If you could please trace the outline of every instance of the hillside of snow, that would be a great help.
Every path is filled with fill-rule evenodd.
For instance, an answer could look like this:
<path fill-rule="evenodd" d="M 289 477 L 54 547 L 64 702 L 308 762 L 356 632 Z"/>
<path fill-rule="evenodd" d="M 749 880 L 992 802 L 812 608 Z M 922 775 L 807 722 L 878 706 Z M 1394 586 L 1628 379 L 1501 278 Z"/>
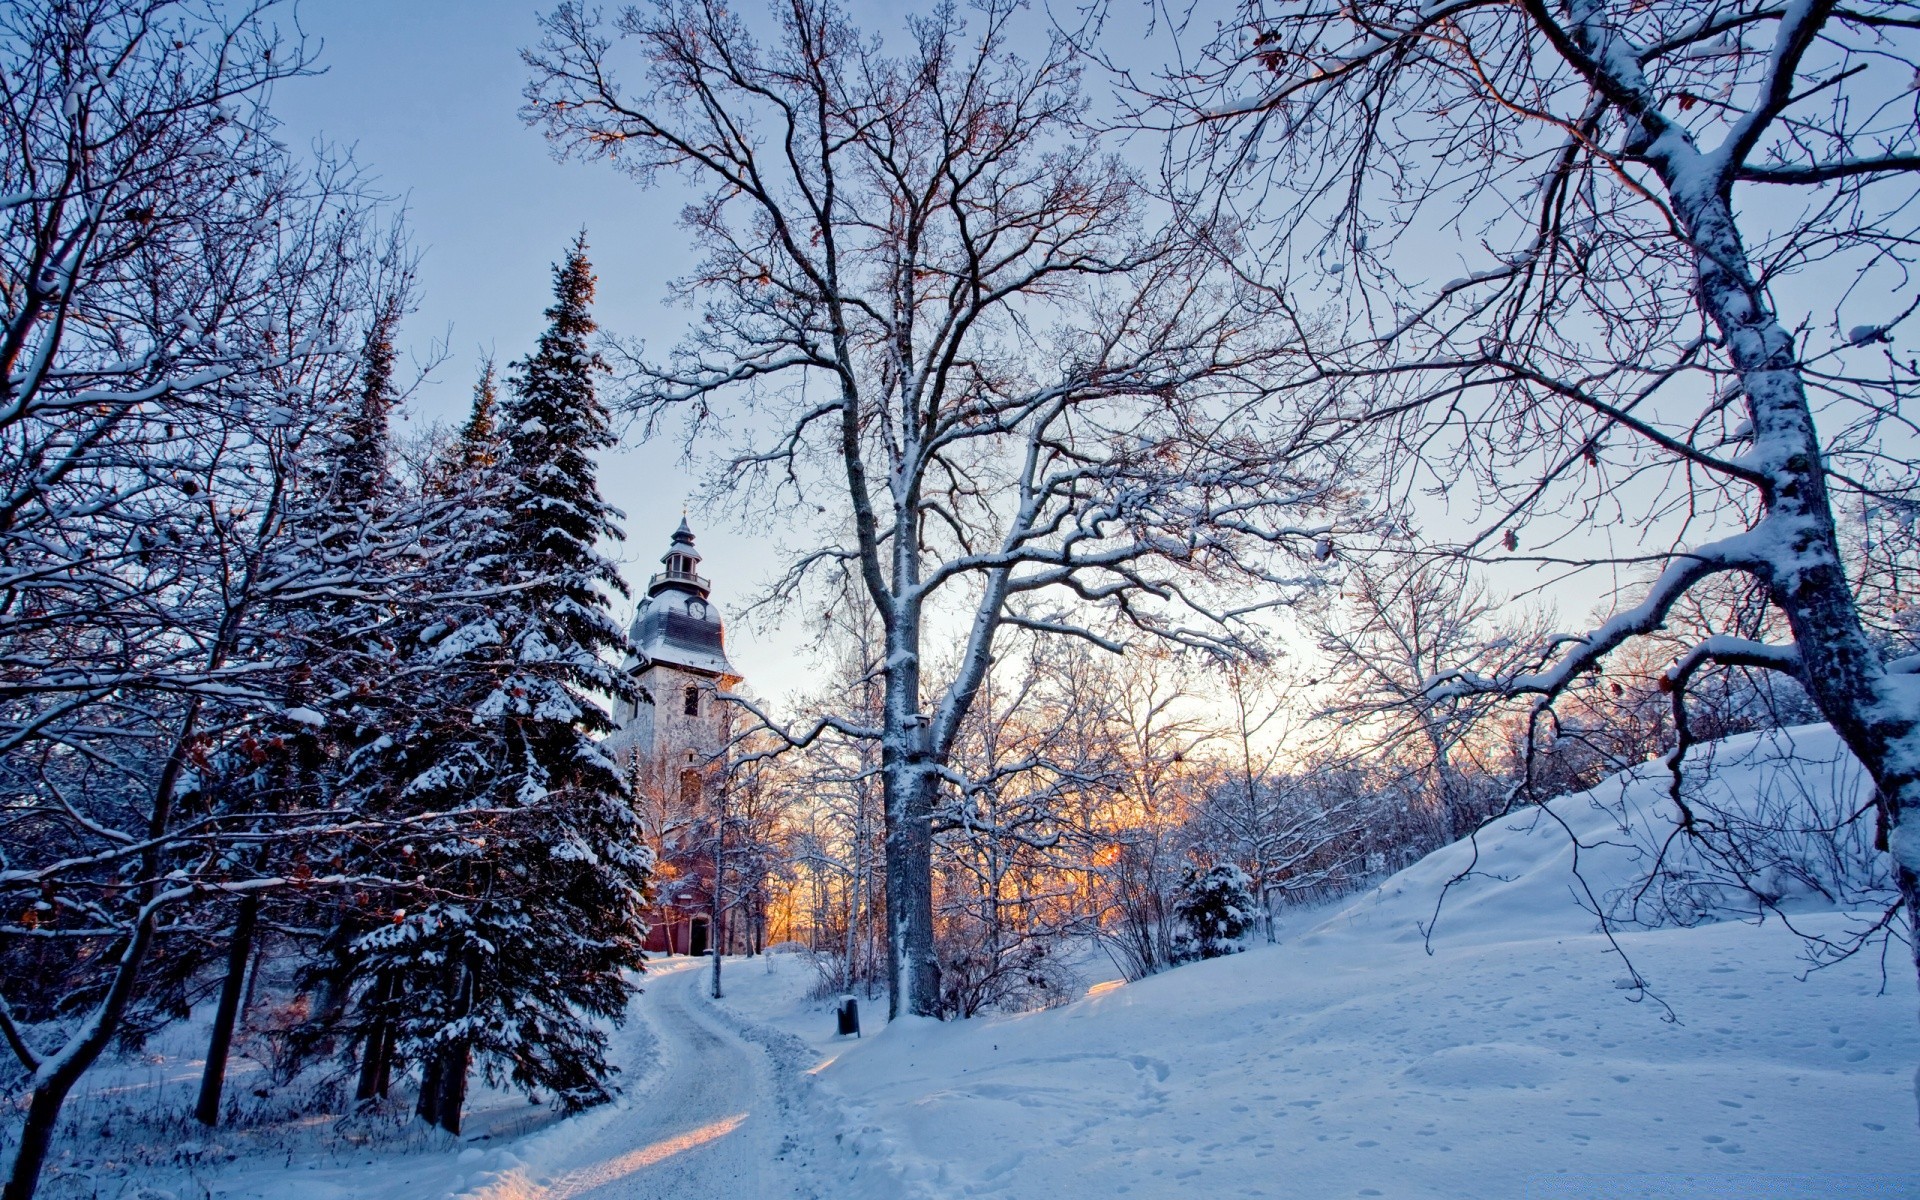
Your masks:
<path fill-rule="evenodd" d="M 1505 940 L 1521 933 L 1592 932 L 1601 913 L 1615 926 L 1662 926 L 1759 917 L 1768 907 L 1796 921 L 1798 913 L 1853 909 L 1878 913 L 1893 896 L 1884 857 L 1872 848 L 1872 818 L 1856 819 L 1869 801 L 1872 783 L 1830 729 L 1823 724 L 1743 735 L 1694 748 L 1683 766 L 1681 796 L 1703 838 L 1680 837 L 1671 774 L 1663 762 L 1645 764 L 1584 791 L 1490 824 L 1476 835 L 1435 852 L 1346 905 L 1308 937 L 1366 932 L 1419 941 L 1429 927 L 1440 940 Z"/>
<path fill-rule="evenodd" d="M 816 1078 L 840 1106 L 843 1142 L 893 1163 L 907 1194 L 1058 1199 L 1083 1196 L 1492 1197 L 1909 1197 L 1920 1195 L 1915 982 L 1903 946 L 1863 955 L 1809 974 L 1804 942 L 1776 916 L 1754 924 L 1752 895 L 1733 884 L 1745 874 L 1807 934 L 1844 939 L 1864 918 L 1848 906 L 1878 899 L 1870 828 L 1823 841 L 1804 832 L 1858 807 L 1860 773 L 1823 728 L 1735 739 L 1703 751 L 1684 796 L 1700 821 L 1761 820 L 1797 807 L 1805 820 L 1736 872 L 1684 844 L 1671 844 L 1666 770 L 1655 763 L 1449 846 L 1271 945 L 1128 984 L 1097 985 L 1083 1000 L 1049 1012 L 955 1023 L 902 1022 L 859 1041 L 832 1038 L 829 1013 L 800 999 L 808 974 L 797 957 L 733 972 L 728 1005 L 812 1041 L 827 1060 Z M 1590 909 L 1644 922 L 1617 929 L 1618 946 L 1651 991 L 1642 993 Z M 1430 944 L 1421 936 L 1443 884 L 1474 867 L 1451 891 Z M 1643 886 L 1657 860 L 1668 878 Z"/>

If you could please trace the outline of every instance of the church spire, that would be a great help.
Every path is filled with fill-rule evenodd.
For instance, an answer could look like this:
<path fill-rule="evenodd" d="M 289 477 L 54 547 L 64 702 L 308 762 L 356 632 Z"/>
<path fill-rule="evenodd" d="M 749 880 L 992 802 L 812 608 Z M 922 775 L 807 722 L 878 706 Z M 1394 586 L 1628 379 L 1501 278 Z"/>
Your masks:
<path fill-rule="evenodd" d="M 725 655 L 723 619 L 710 602 L 711 582 L 697 572 L 701 560 L 691 528 L 684 516 L 661 560 L 664 569 L 651 577 L 630 633 L 644 670 L 659 668 L 690 671 L 707 678 L 719 677 L 738 679 L 738 674 Z"/>
<path fill-rule="evenodd" d="M 655 574 L 649 582 L 648 596 L 656 596 L 667 590 L 690 592 L 704 601 L 710 593 L 710 581 L 697 573 L 701 557 L 695 546 L 695 539 L 684 513 L 682 520 L 672 536 L 670 547 L 661 560 L 666 569 Z"/>

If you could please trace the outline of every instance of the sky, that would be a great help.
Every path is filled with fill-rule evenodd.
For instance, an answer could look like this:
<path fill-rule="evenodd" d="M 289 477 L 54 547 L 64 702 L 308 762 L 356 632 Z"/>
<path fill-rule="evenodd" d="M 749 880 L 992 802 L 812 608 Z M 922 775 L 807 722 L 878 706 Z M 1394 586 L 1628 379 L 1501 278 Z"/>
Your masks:
<path fill-rule="evenodd" d="M 517 117 L 526 72 L 517 52 L 537 39 L 537 6 L 522 0 L 302 0 L 292 14 L 317 49 L 323 75 L 283 83 L 272 100 L 285 139 L 296 146 L 319 139 L 350 148 L 381 191 L 403 202 L 420 261 L 419 306 L 402 333 L 403 348 L 422 365 L 446 354 L 409 402 L 399 435 L 432 421 L 452 423 L 464 417 L 480 362 L 492 355 L 502 366 L 527 352 L 540 332 L 551 295 L 551 266 L 583 228 L 600 281 L 595 313 L 604 331 L 663 351 L 679 336 L 687 311 L 668 303 L 670 281 L 693 265 L 674 220 L 687 195 L 671 185 L 646 190 L 604 164 L 557 163 L 540 134 Z M 645 586 L 696 488 L 672 441 L 645 443 L 632 430 L 602 464 L 602 493 L 626 514 L 627 542 L 613 551 L 629 584 Z M 695 504 L 689 515 L 721 611 L 737 611 L 740 600 L 764 580 L 772 556 L 765 540 L 729 528 Z M 778 698 L 806 683 L 800 630 L 758 630 L 738 620 L 729 623 L 730 654 L 760 695 Z"/>

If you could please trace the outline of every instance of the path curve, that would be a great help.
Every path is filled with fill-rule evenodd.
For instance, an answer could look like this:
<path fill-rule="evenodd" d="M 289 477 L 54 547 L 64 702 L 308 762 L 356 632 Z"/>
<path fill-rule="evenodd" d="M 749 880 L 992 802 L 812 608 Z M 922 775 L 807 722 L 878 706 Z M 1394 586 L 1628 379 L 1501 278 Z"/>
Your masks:
<path fill-rule="evenodd" d="M 776 1200 L 817 1200 L 819 1193 L 807 1171 L 809 1138 L 776 1071 L 791 1071 L 791 1065 L 776 1064 L 762 1047 L 744 1038 L 704 995 L 709 976 L 696 962 L 651 969 L 633 1012 L 647 1022 L 659 1047 L 660 1067 L 590 1129 L 550 1147 L 535 1171 L 523 1168 L 514 1181 L 501 1180 L 497 1195 L 542 1200 L 683 1200 L 690 1197 L 731 1197 Z"/>

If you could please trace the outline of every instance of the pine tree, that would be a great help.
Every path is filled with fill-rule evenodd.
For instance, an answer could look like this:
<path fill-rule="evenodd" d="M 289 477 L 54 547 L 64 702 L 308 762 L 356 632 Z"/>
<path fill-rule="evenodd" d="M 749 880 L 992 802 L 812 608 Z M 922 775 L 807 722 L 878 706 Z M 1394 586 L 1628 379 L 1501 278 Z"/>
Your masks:
<path fill-rule="evenodd" d="M 390 445 L 388 421 L 399 399 L 394 382 L 396 355 L 393 339 L 404 305 L 404 296 L 396 294 L 381 298 L 363 342 L 361 382 L 357 403 L 346 414 L 338 434 L 340 447 L 330 463 L 335 505 L 344 517 L 374 507 L 387 481 Z"/>
<path fill-rule="evenodd" d="M 550 322 L 534 353 L 514 366 L 495 436 L 491 379 L 484 376 L 457 453 L 458 532 L 443 559 L 470 577 L 463 608 L 448 611 L 417 640 L 435 666 L 444 700 L 405 740 L 400 752 L 404 795 L 414 804 L 473 815 L 459 834 L 422 842 L 413 864 L 438 887 L 359 942 L 371 977 L 402 980 L 396 995 L 372 994 L 368 1005 L 391 1013 L 403 1052 L 423 1063 L 421 1115 L 457 1132 L 471 1063 L 575 1109 L 609 1098 L 605 1040 L 591 1018 L 620 1018 L 632 989 L 625 971 L 640 968 L 645 891 L 652 866 L 622 774 L 596 743 L 612 724 L 591 694 L 633 699 L 634 682 L 611 664 L 632 652 L 610 609 L 610 594 L 626 592 L 615 567 L 595 549 L 600 538 L 619 538 L 615 512 L 598 495 L 592 453 L 613 444 L 609 415 L 596 396 L 595 377 L 606 369 L 590 349 L 593 278 L 581 239 L 558 269 Z"/>
<path fill-rule="evenodd" d="M 492 466 L 499 457 L 498 434 L 496 419 L 497 399 L 494 363 L 488 358 L 477 382 L 469 418 L 462 430 L 458 444 L 460 452 L 459 465 L 463 471 L 472 472 Z"/>
<path fill-rule="evenodd" d="M 490 359 L 484 362 L 475 386 L 468 418 L 452 442 L 439 453 L 430 471 L 429 488 L 441 495 L 453 495 L 472 486 L 479 476 L 497 463 L 501 450 L 498 422 L 498 397 L 494 362 Z"/>
<path fill-rule="evenodd" d="M 1236 864 L 1226 863 L 1203 869 L 1192 865 L 1186 871 L 1177 913 L 1186 926 L 1190 957 L 1211 958 L 1235 952 L 1238 948 L 1234 943 L 1252 927 L 1258 905 L 1252 894 L 1251 879 Z"/>

